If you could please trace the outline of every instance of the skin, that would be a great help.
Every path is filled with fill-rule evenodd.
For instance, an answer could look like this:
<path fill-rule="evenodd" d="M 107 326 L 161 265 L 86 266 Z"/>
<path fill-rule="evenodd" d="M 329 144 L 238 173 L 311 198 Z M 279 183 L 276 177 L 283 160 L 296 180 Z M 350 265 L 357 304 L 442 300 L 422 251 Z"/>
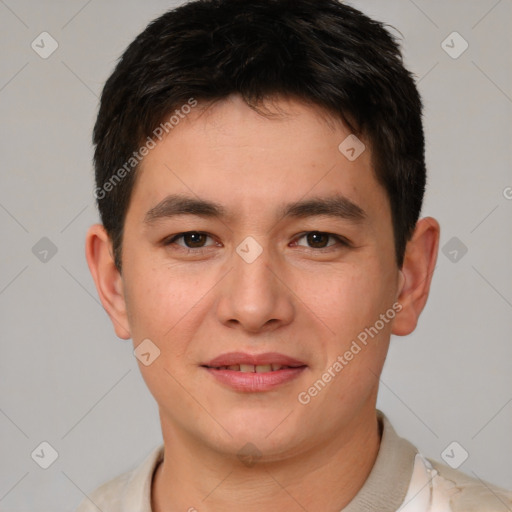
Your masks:
<path fill-rule="evenodd" d="M 152 507 L 155 512 L 188 510 L 193 507 L 202 512 L 243 510 L 337 511 L 347 505 L 363 485 L 375 461 L 381 441 L 376 416 L 378 384 L 392 334 L 405 335 L 413 331 L 427 299 L 439 244 L 439 225 L 434 218 L 421 218 L 407 247 L 403 269 L 396 266 L 389 199 L 372 172 L 370 145 L 353 163 L 337 149 L 351 131 L 319 109 L 291 99 L 276 98 L 266 106 L 284 113 L 272 120 L 253 111 L 236 95 L 204 109 L 196 108 L 144 157 L 124 224 L 122 274 L 115 267 L 109 238 L 101 224 L 92 226 L 87 233 L 86 256 L 102 302 L 120 339 L 132 338 L 135 348 L 147 337 L 160 349 L 160 355 L 149 367 L 138 362 L 143 377 L 158 404 L 166 456 L 152 479 Z M 232 351 L 255 353 L 279 352 L 305 362 L 307 367 L 298 378 L 268 392 L 244 393 L 224 387 L 200 366 L 220 354 Z M 280 219 L 276 213 L 280 204 L 320 196 L 329 196 L 336 192 L 347 197 L 367 213 L 363 222 L 321 216 L 299 219 Z M 161 219 L 150 225 L 143 221 L 147 212 L 172 192 L 221 203 L 232 217 L 215 220 L 191 215 Z M 403 309 L 305 406 L 297 399 L 345 352 L 363 329 L 373 324 L 398 301 Z M 235 250 L 248 235 L 259 243 L 263 252 L 253 263 L 246 263 Z M 187 230 L 208 233 L 200 244 L 182 238 L 167 247 L 162 241 Z M 236 454 L 250 441 L 262 456 L 252 465 L 243 464 Z M 315 244 L 306 235 L 312 231 L 339 235 L 351 242 L 348 247 L 327 236 Z M 187 240 L 194 253 L 186 254 Z"/>

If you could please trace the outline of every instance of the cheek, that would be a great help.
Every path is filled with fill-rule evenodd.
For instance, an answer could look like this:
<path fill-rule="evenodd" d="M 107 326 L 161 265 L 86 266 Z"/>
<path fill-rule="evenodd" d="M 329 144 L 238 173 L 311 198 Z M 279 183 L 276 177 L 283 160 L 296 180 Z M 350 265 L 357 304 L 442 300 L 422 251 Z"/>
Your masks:
<path fill-rule="evenodd" d="M 375 266 L 361 266 L 351 265 L 341 267 L 327 266 L 324 272 L 317 273 L 311 278 L 306 280 L 303 278 L 296 281 L 300 286 L 298 295 L 305 298 L 305 303 L 325 324 L 337 337 L 344 339 L 355 335 L 370 322 L 374 322 L 391 304 L 390 283 L 382 281 L 382 273 L 376 270 Z"/>
<path fill-rule="evenodd" d="M 125 287 L 128 320 L 132 334 L 134 349 L 147 338 L 158 348 L 149 349 L 159 351 L 158 356 L 147 366 L 139 361 L 139 366 L 142 376 L 151 392 L 160 403 L 171 400 L 180 390 L 175 378 L 181 381 L 189 368 L 190 362 L 186 357 L 188 347 L 194 333 L 189 330 L 190 325 L 196 325 L 193 309 L 205 294 L 208 288 L 204 282 L 202 289 L 198 275 L 193 276 L 191 272 L 180 274 L 168 268 L 132 267 L 127 272 L 126 279 L 129 285 Z"/>
<path fill-rule="evenodd" d="M 336 375 L 325 398 L 331 396 L 333 400 L 349 402 L 362 395 L 367 396 L 372 390 L 375 384 L 375 375 L 379 375 L 388 350 L 393 314 L 386 317 L 387 322 L 383 322 L 380 315 L 390 310 L 394 301 L 391 279 L 387 279 L 381 269 L 384 268 L 378 260 L 374 260 L 372 265 L 357 265 L 334 268 L 319 276 L 309 283 L 309 292 L 304 289 L 303 294 L 309 294 L 308 305 L 323 321 L 325 334 L 317 338 L 317 343 L 321 344 L 326 357 L 319 371 L 326 371 L 330 366 Z M 339 373 L 332 366 L 338 359 L 341 355 L 343 368 Z M 352 391 L 350 397 L 345 393 L 349 387 Z"/>
<path fill-rule="evenodd" d="M 197 276 L 190 272 L 183 274 L 168 268 L 156 268 L 140 265 L 136 265 L 128 269 L 126 279 L 129 285 L 125 287 L 125 293 L 128 319 L 135 343 L 145 338 L 155 339 L 156 344 L 172 337 L 172 332 L 179 328 L 179 321 L 190 312 L 194 305 L 204 293 L 201 283 Z"/>

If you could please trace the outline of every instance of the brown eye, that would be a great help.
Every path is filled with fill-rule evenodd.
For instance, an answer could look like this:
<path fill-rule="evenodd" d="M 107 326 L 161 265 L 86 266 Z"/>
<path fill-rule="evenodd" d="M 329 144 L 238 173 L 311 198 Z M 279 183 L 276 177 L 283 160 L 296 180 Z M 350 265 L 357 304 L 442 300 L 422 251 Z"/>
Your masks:
<path fill-rule="evenodd" d="M 330 237 L 327 234 L 318 232 L 313 232 L 306 235 L 306 236 L 308 243 L 314 248 L 323 248 L 327 246 Z"/>
<path fill-rule="evenodd" d="M 182 233 L 174 236 L 169 239 L 165 240 L 165 245 L 170 245 L 175 244 L 188 249 L 200 249 L 207 246 L 205 244 L 207 239 L 210 238 L 206 233 L 192 231 L 190 232 Z M 176 242 L 182 238 L 183 243 L 178 243 Z"/>
<path fill-rule="evenodd" d="M 347 243 L 340 237 L 336 235 L 328 233 L 316 231 L 312 231 L 303 235 L 298 239 L 300 240 L 305 238 L 307 242 L 307 246 L 314 249 L 322 249 L 330 247 L 336 245 L 336 241 L 342 245 L 347 245 Z M 334 243 L 329 244 L 329 239 L 335 239 Z M 303 245 L 302 243 L 297 245 Z"/>
<path fill-rule="evenodd" d="M 202 247 L 207 237 L 206 235 L 202 233 L 193 232 L 191 233 L 187 233 L 183 235 L 183 239 L 187 247 L 191 248 L 195 248 Z"/>

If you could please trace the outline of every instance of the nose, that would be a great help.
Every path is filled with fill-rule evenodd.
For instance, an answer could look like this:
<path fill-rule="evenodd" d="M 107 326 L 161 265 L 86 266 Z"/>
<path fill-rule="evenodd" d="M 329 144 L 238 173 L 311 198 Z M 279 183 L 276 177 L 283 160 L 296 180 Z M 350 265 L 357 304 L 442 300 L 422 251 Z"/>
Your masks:
<path fill-rule="evenodd" d="M 288 324 L 292 321 L 295 313 L 294 296 L 286 280 L 286 273 L 278 255 L 272 255 L 270 250 L 262 248 L 262 252 L 254 260 L 247 258 L 243 252 L 234 252 L 232 256 L 232 269 L 222 281 L 219 299 L 217 303 L 217 317 L 221 322 L 229 327 L 242 329 L 248 332 L 254 333 L 270 331 Z M 254 251 L 254 246 L 249 249 Z"/>

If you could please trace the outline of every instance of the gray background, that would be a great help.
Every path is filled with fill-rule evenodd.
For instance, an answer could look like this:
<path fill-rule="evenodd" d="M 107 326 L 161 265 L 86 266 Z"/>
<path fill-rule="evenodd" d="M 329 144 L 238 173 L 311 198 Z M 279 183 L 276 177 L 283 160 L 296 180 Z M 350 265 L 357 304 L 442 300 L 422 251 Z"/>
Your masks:
<path fill-rule="evenodd" d="M 104 481 L 139 464 L 161 440 L 157 407 L 140 376 L 130 342 L 118 340 L 98 300 L 83 254 L 86 229 L 98 219 L 94 204 L 90 138 L 102 86 L 125 47 L 153 18 L 180 2 L 111 0 L 71 1 L 0 0 L 1 70 L 0 74 L 1 152 L 0 222 L 2 237 L 2 261 L 0 275 L 1 348 L 0 365 L 0 511 L 72 511 L 87 493 Z M 460 470 L 507 488 L 512 488 L 512 386 L 510 333 L 512 325 L 512 199 L 511 150 L 512 92 L 511 88 L 512 4 L 511 0 L 385 0 L 354 0 L 350 4 L 401 30 L 406 64 L 416 75 L 425 104 L 429 188 L 422 214 L 436 217 L 442 225 L 441 247 L 430 298 L 417 330 L 407 338 L 394 337 L 382 377 L 379 406 L 389 417 L 399 434 L 411 440 L 426 456 L 441 460 L 441 453 L 455 440 L 470 454 Z M 30 46 L 42 31 L 48 31 L 60 46 L 48 59 L 42 59 Z M 60 455 L 45 471 L 30 456 L 43 440 L 49 442 Z M 441 43 L 456 30 L 470 45 L 456 60 L 446 53 Z M 54 255 L 31 250 L 45 236 L 58 248 Z M 447 39 L 455 52 L 461 41 Z M 462 451 L 457 446 L 452 457 L 460 459 Z"/>

